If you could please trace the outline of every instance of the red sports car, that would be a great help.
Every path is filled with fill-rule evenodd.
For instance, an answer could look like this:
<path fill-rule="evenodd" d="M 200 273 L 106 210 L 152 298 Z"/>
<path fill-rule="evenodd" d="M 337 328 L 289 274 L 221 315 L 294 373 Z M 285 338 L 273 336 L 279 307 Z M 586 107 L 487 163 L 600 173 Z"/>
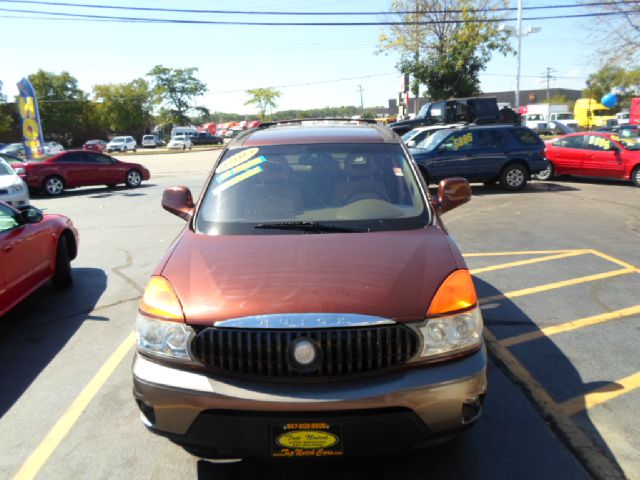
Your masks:
<path fill-rule="evenodd" d="M 83 144 L 83 150 L 86 150 L 93 151 L 101 153 L 105 151 L 106 150 L 107 142 L 103 140 L 89 140 Z"/>
<path fill-rule="evenodd" d="M 72 273 L 70 263 L 77 255 L 78 235 L 70 219 L 60 215 L 45 215 L 39 210 L 32 207 L 19 211 L 0 201 L 0 317 L 51 278 L 55 287 L 63 288 L 72 285 Z"/>
<path fill-rule="evenodd" d="M 538 179 L 546 180 L 555 175 L 568 175 L 601 177 L 631 180 L 636 186 L 640 186 L 640 140 L 607 132 L 583 132 L 566 135 L 546 142 L 545 155 L 550 164 L 549 169 L 537 174 Z"/>
<path fill-rule="evenodd" d="M 27 184 L 32 191 L 42 191 L 51 196 L 59 195 L 67 188 L 96 185 L 106 185 L 111 187 L 123 183 L 131 188 L 138 187 L 143 180 L 149 180 L 150 176 L 149 170 L 140 164 L 120 161 L 105 154 L 82 150 L 73 150 L 60 153 L 42 161 L 27 162 L 12 165 Z"/>

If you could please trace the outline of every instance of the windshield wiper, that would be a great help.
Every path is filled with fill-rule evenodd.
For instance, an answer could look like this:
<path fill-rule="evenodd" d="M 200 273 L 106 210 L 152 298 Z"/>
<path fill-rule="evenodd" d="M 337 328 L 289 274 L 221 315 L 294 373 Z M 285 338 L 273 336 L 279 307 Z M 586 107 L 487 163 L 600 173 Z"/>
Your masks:
<path fill-rule="evenodd" d="M 314 233 L 338 233 L 361 232 L 365 230 L 362 230 L 342 227 L 311 221 L 290 221 L 286 222 L 262 223 L 253 226 L 257 229 L 270 229 L 293 230 L 297 230 Z"/>

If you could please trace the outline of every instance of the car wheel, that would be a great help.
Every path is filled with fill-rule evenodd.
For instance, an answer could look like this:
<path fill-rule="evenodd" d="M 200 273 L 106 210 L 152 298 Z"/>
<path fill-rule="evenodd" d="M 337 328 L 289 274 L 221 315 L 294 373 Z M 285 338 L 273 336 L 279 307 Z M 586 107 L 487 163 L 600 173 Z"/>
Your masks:
<path fill-rule="evenodd" d="M 65 186 L 63 179 L 57 176 L 50 176 L 44 180 L 43 185 L 43 189 L 45 193 L 51 196 L 56 196 L 60 195 L 63 191 Z"/>
<path fill-rule="evenodd" d="M 138 187 L 141 183 L 142 179 L 142 177 L 139 171 L 137 170 L 132 169 L 127 172 L 125 180 L 125 185 L 126 183 L 127 187 L 132 188 Z"/>
<path fill-rule="evenodd" d="M 534 176 L 537 180 L 541 180 L 544 181 L 549 180 L 553 177 L 554 173 L 553 165 L 549 162 L 549 167 L 544 170 L 541 171 L 534 175 Z"/>
<path fill-rule="evenodd" d="M 526 186 L 528 178 L 528 172 L 524 166 L 520 164 L 512 164 L 505 167 L 502 171 L 500 177 L 500 183 L 503 188 L 509 191 L 515 191 L 523 189 Z"/>
<path fill-rule="evenodd" d="M 69 255 L 66 239 L 64 235 L 61 235 L 58 241 L 56 253 L 55 268 L 55 272 L 52 278 L 53 285 L 58 288 L 67 288 L 71 286 L 73 282 L 71 265 Z"/>
<path fill-rule="evenodd" d="M 635 167 L 631 175 L 631 178 L 635 186 L 640 187 L 640 165 Z"/>

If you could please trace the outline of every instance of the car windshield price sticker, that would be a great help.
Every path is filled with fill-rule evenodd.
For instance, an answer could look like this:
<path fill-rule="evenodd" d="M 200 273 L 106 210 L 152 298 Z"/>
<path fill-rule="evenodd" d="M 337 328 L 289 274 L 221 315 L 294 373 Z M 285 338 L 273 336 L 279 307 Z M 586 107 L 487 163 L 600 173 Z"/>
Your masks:
<path fill-rule="evenodd" d="M 456 150 L 460 149 L 469 144 L 473 141 L 473 134 L 469 132 L 463 135 L 455 137 L 453 137 L 453 149 Z"/>
<path fill-rule="evenodd" d="M 330 424 L 323 422 L 304 422 L 300 423 L 290 423 L 271 426 L 272 447 L 272 457 L 316 457 L 339 456 L 343 454 L 342 434 L 340 425 Z"/>

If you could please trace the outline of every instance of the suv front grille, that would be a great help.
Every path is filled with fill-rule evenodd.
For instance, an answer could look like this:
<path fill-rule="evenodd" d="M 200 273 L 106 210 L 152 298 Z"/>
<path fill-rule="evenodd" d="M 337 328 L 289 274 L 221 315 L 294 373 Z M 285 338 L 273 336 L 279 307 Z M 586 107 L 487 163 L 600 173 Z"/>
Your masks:
<path fill-rule="evenodd" d="M 230 329 L 209 327 L 199 332 L 192 341 L 191 348 L 194 357 L 209 368 L 217 371 L 236 375 L 279 379 L 294 378 L 323 378 L 372 373 L 402 365 L 416 354 L 419 342 L 416 334 L 403 324 L 366 327 L 296 330 Z M 295 366 L 291 356 L 292 343 L 304 338 L 312 342 L 319 352 L 317 365 L 302 372 Z"/>

